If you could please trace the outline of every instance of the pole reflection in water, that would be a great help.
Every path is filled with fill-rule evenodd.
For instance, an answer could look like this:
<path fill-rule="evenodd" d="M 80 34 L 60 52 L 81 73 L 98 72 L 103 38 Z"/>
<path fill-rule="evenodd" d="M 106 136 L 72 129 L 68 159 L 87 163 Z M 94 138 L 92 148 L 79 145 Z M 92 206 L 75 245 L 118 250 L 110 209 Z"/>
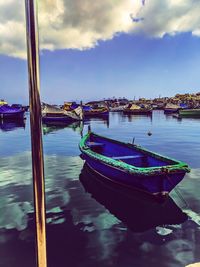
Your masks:
<path fill-rule="evenodd" d="M 109 181 L 102 180 L 103 178 L 93 173 L 85 163 L 82 172 L 80 176 L 80 180 L 84 187 L 86 191 L 90 193 L 94 199 L 103 205 L 113 214 L 119 219 L 127 225 L 132 231 L 137 232 L 143 232 L 148 230 L 157 226 L 176 224 L 180 224 L 186 221 L 188 217 L 175 203 L 169 196 L 165 203 L 159 203 L 146 194 L 135 190 L 126 189 Z"/>
<path fill-rule="evenodd" d="M 34 189 L 34 201 L 35 211 L 37 251 L 37 261 L 38 267 L 43 267 L 47 266 L 46 257 L 46 230 L 45 207 L 45 200 L 44 177 L 43 150 L 42 142 L 41 127 L 41 107 L 39 89 L 40 85 L 39 74 L 39 59 L 38 38 L 36 4 L 36 0 L 25 0 L 26 14 L 27 43 L 28 66 L 29 82 L 30 113 L 31 133 L 32 155 L 32 166 Z"/>

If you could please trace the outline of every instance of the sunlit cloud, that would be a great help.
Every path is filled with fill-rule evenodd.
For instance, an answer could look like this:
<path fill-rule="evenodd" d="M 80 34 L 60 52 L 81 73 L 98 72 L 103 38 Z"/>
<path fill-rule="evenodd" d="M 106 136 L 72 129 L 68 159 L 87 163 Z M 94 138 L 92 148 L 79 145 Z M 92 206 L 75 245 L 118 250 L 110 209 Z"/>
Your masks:
<path fill-rule="evenodd" d="M 152 37 L 161 38 L 166 34 L 173 35 L 183 32 L 191 32 L 193 35 L 200 36 L 200 20 L 199 16 L 200 8 L 200 2 L 197 0 L 179 0 L 175 1 L 171 0 L 116 0 L 93 1 L 87 0 L 43 0 L 38 2 L 38 8 L 40 35 L 40 49 L 54 50 L 59 49 L 75 49 L 82 50 L 94 48 L 101 41 L 110 40 L 121 33 L 132 34 L 140 33 Z M 24 1 L 10 0 L 0 0 L 0 53 L 15 57 L 26 58 L 25 23 L 25 12 Z"/>

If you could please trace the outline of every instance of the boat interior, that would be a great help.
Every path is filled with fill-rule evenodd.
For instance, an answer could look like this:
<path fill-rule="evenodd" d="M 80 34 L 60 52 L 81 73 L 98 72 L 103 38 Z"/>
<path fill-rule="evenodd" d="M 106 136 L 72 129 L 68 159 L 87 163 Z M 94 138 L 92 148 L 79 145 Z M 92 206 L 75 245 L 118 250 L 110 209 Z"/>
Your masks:
<path fill-rule="evenodd" d="M 104 156 L 120 161 L 121 161 L 133 166 L 142 168 L 153 167 L 160 167 L 169 165 L 173 165 L 178 164 L 174 161 L 166 158 L 159 158 L 155 155 L 146 151 L 138 149 L 137 146 L 131 146 L 112 140 L 91 134 L 89 139 L 86 144 L 93 151 Z"/>

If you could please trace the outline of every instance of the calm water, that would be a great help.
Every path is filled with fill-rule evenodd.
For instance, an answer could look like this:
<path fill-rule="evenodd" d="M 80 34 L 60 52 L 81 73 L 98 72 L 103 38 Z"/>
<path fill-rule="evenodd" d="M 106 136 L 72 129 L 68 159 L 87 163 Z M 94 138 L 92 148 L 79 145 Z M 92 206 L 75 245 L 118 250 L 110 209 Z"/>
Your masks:
<path fill-rule="evenodd" d="M 162 111 L 155 111 L 152 117 L 138 116 L 124 116 L 119 113 L 111 113 L 108 119 L 92 119 L 83 125 L 78 123 L 71 124 L 65 127 L 43 127 L 43 139 L 45 159 L 46 189 L 48 266 L 55 267 L 75 266 L 96 267 L 100 266 L 131 267 L 149 267 L 153 266 L 166 267 L 177 267 L 200 261 L 200 196 L 199 192 L 200 184 L 200 119 L 186 119 L 178 120 L 170 116 L 165 116 Z M 118 188 L 103 184 L 100 180 L 88 171 L 79 155 L 78 143 L 81 137 L 81 132 L 85 133 L 89 123 L 93 131 L 106 136 L 125 141 L 130 143 L 134 138 L 136 143 L 154 151 L 186 162 L 191 166 L 191 171 L 177 187 L 184 201 L 174 190 L 171 194 L 171 198 L 163 205 L 152 202 L 137 193 L 123 192 Z M 33 207 L 30 142 L 29 117 L 27 113 L 26 124 L 0 123 L 0 266 L 4 267 L 29 266 L 35 266 Z M 153 135 L 148 136 L 149 130 Z"/>

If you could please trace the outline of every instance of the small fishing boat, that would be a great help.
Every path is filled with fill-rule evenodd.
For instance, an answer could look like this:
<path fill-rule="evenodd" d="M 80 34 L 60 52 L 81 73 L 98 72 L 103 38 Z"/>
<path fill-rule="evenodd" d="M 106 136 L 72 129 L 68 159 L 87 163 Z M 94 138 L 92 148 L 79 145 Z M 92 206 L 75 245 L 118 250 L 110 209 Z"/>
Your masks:
<path fill-rule="evenodd" d="M 187 109 L 179 110 L 179 115 L 182 119 L 182 117 L 200 118 L 200 108 L 196 109 Z"/>
<path fill-rule="evenodd" d="M 88 105 L 83 105 L 82 108 L 83 108 L 84 118 L 93 117 L 103 116 L 107 116 L 109 115 L 109 111 L 107 107 L 92 107 Z"/>
<path fill-rule="evenodd" d="M 25 112 L 21 107 L 15 108 L 8 105 L 1 105 L 0 108 L 0 119 L 5 120 L 19 120 L 24 119 L 24 114 Z"/>
<path fill-rule="evenodd" d="M 185 173 L 190 171 L 188 165 L 180 161 L 165 157 L 134 144 L 125 143 L 107 138 L 93 133 L 89 130 L 87 134 L 81 139 L 79 146 L 82 153 L 82 158 L 86 160 L 87 165 L 95 172 L 103 177 L 121 185 L 139 189 L 154 196 L 165 198 L 170 192 L 184 177 Z"/>
<path fill-rule="evenodd" d="M 167 103 L 164 109 L 164 113 L 166 114 L 170 114 L 178 112 L 181 107 L 177 105 L 171 103 Z"/>
<path fill-rule="evenodd" d="M 138 105 L 133 104 L 129 104 L 128 107 L 123 110 L 123 113 L 126 114 L 144 115 L 151 115 L 152 113 L 152 108 L 148 107 L 149 106 L 144 106 L 142 107 Z"/>
<path fill-rule="evenodd" d="M 43 103 L 42 110 L 42 122 L 47 124 L 49 123 L 53 124 L 52 123 L 58 124 L 56 123 L 66 123 L 74 121 L 79 121 L 83 119 L 83 113 L 81 107 L 78 107 L 78 108 L 71 111 L 67 111 L 51 105 Z"/>

